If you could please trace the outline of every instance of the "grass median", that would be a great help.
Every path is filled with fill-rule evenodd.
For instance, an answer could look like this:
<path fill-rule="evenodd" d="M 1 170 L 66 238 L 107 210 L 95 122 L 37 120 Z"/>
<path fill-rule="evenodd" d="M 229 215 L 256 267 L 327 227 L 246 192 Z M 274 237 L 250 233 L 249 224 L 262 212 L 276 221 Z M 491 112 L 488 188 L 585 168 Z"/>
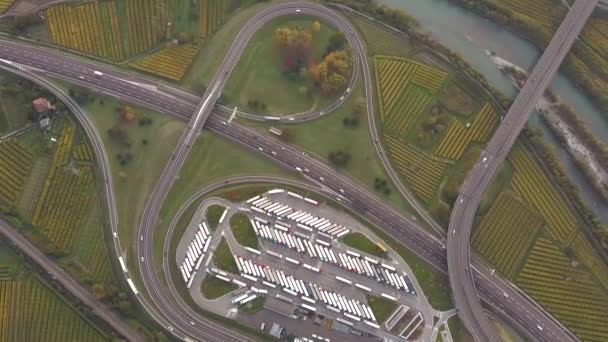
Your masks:
<path fill-rule="evenodd" d="M 250 247 L 255 249 L 259 249 L 259 243 L 250 221 L 248 217 L 244 214 L 239 213 L 234 215 L 230 219 L 230 226 L 233 234 L 238 243 L 244 246 Z"/>

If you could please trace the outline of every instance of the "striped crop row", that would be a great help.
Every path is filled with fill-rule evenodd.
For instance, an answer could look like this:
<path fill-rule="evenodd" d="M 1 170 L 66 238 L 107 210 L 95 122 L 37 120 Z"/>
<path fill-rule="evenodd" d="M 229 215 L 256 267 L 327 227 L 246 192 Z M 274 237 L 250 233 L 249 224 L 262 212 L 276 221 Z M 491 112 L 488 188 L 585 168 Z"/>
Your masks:
<path fill-rule="evenodd" d="M 4 13 L 14 2 L 16 0 L 0 0 L 0 14 Z"/>
<path fill-rule="evenodd" d="M 416 72 L 412 82 L 434 93 L 438 92 L 446 81 L 448 74 L 444 71 L 437 69 L 427 65 L 421 65 Z"/>
<path fill-rule="evenodd" d="M 600 17 L 593 17 L 589 19 L 589 20 L 583 31 L 583 37 L 586 43 L 590 45 L 593 49 L 599 53 L 601 53 L 604 57 L 608 57 L 608 19 Z"/>
<path fill-rule="evenodd" d="M 204 39 L 210 34 L 214 32 L 222 23 L 225 18 L 229 1 L 221 0 L 200 0 L 199 34 L 200 39 Z"/>
<path fill-rule="evenodd" d="M 81 161 L 90 161 L 94 158 L 92 158 L 92 153 L 88 145 L 89 144 L 84 143 L 75 146 L 72 153 L 74 158 L 75 159 Z"/>
<path fill-rule="evenodd" d="M 428 111 L 433 101 L 433 97 L 429 96 L 426 92 L 417 87 L 408 86 L 404 93 L 400 98 L 397 104 L 391 112 L 387 112 L 384 117 L 385 125 L 387 128 L 401 136 L 403 134 L 416 122 L 419 117 Z"/>
<path fill-rule="evenodd" d="M 554 17 L 555 13 L 554 9 L 558 6 L 563 6 L 559 1 L 553 0 L 499 0 L 499 3 L 511 10 L 522 15 L 527 16 L 535 22 L 540 24 L 546 28 L 553 28 L 556 24 L 556 17 Z"/>
<path fill-rule="evenodd" d="M 602 258 L 597 253 L 585 236 L 581 232 L 577 232 L 570 246 L 575 251 L 577 256 L 586 267 L 589 268 L 598 279 L 604 288 L 608 289 L 608 267 Z"/>
<path fill-rule="evenodd" d="M 534 299 L 575 334 L 584 341 L 608 341 L 608 293 L 597 284 L 597 280 L 583 267 L 575 264 L 550 240 L 539 237 L 517 278 L 517 283 Z"/>
<path fill-rule="evenodd" d="M 0 281 L 0 341 L 4 342 L 21 341 L 44 341 L 53 342 L 76 341 L 106 341 L 106 338 L 51 290 L 35 278 L 31 277 L 27 280 L 13 281 Z"/>
<path fill-rule="evenodd" d="M 448 129 L 444 137 L 439 145 L 434 152 L 435 155 L 445 158 L 456 160 L 460 158 L 471 141 L 485 141 L 489 136 L 498 122 L 497 114 L 494 108 L 490 103 L 486 103 L 482 108 L 472 124 L 468 127 L 458 121 L 454 121 Z"/>
<path fill-rule="evenodd" d="M 434 196 L 435 192 L 438 187 L 446 167 L 446 163 L 438 160 L 416 149 L 401 141 L 400 139 L 389 134 L 385 134 L 385 139 L 392 159 L 396 166 L 398 171 L 407 181 L 418 196 L 426 203 L 430 202 Z"/>
<path fill-rule="evenodd" d="M 472 243 L 476 250 L 487 259 L 502 273 L 510 279 L 512 279 L 525 259 L 529 249 L 535 241 L 538 230 L 542 224 L 542 219 L 526 205 L 507 192 L 502 192 L 496 200 L 473 234 Z"/>
<path fill-rule="evenodd" d="M 381 111 L 383 117 L 392 111 L 392 108 L 396 103 L 400 95 L 410 82 L 419 66 L 417 63 L 412 63 L 405 59 L 393 57 L 375 56 L 373 58 L 379 99 Z"/>
<path fill-rule="evenodd" d="M 12 139 L 7 141 L 0 143 L 0 201 L 4 202 L 10 205 L 15 205 L 19 198 L 22 191 L 26 179 L 31 171 L 32 163 L 32 156 L 30 152 L 20 144 L 17 140 Z"/>
<path fill-rule="evenodd" d="M 56 151 L 42 191 L 36 204 L 32 222 L 34 226 L 41 227 L 48 237 L 52 241 L 61 249 L 67 249 L 71 247 L 76 233 L 86 215 L 91 196 L 94 190 L 94 178 L 92 166 L 82 166 L 68 165 L 69 158 L 74 134 L 73 127 L 69 126 L 63 130 L 59 140 L 59 144 Z"/>
<path fill-rule="evenodd" d="M 176 45 L 172 44 L 156 53 L 152 54 L 133 64 L 130 65 L 137 69 L 167 78 L 173 80 L 179 81 L 191 64 L 198 51 L 196 46 L 186 44 L 182 45 Z"/>
<path fill-rule="evenodd" d="M 56 44 L 112 60 L 121 60 L 125 58 L 118 19 L 116 1 L 97 2 L 97 1 L 76 6 L 70 5 L 60 5 L 49 8 L 47 12 L 47 25 L 52 41 Z"/>
<path fill-rule="evenodd" d="M 512 149 L 509 155 L 509 159 L 513 165 L 515 171 L 512 180 L 512 188 L 537 210 L 544 219 L 548 226 L 547 229 L 551 236 L 562 243 L 566 242 L 567 238 L 576 228 L 577 223 L 573 211 L 569 208 L 539 164 L 521 144 L 516 144 Z"/>
<path fill-rule="evenodd" d="M 129 52 L 130 56 L 139 54 L 152 48 L 162 40 L 166 38 L 167 23 L 169 22 L 168 10 L 166 1 L 162 0 L 124 0 L 125 12 L 127 17 Z"/>

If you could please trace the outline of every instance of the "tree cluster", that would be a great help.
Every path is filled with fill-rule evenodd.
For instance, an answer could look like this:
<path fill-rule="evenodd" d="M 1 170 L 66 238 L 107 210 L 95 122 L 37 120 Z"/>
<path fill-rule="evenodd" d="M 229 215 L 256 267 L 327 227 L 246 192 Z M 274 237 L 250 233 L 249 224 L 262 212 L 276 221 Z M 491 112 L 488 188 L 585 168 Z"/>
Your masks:
<path fill-rule="evenodd" d="M 389 195 L 391 191 L 388 183 L 386 179 L 384 179 L 376 177 L 374 180 L 374 189 L 379 192 L 380 192 L 386 196 L 388 196 Z"/>
<path fill-rule="evenodd" d="M 326 55 L 322 62 L 316 65 L 311 65 L 309 70 L 310 76 L 314 83 L 316 85 L 320 88 L 322 93 L 327 94 L 332 94 L 344 89 L 352 72 L 353 66 L 354 64 L 351 50 L 337 50 Z"/>
<path fill-rule="evenodd" d="M 328 156 L 328 160 L 334 165 L 338 167 L 344 167 L 350 162 L 351 158 L 352 157 L 350 153 L 346 151 L 337 151 L 333 152 L 329 152 Z"/>

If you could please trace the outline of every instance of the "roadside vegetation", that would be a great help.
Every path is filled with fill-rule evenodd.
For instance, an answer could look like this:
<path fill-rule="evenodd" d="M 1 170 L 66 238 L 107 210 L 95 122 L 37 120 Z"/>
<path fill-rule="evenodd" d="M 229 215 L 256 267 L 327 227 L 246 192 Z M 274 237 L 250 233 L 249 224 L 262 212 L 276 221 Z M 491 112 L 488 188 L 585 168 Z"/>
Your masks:
<path fill-rule="evenodd" d="M 259 249 L 259 243 L 256 235 L 249 219 L 245 214 L 238 213 L 231 216 L 230 221 L 230 226 L 233 234 L 237 242 L 243 246 L 250 247 L 255 249 Z"/>
<path fill-rule="evenodd" d="M 209 224 L 210 229 L 214 230 L 218 227 L 219 221 L 226 208 L 220 205 L 212 205 L 208 207 L 207 207 L 205 212 L 205 216 L 208 224 Z"/>
<path fill-rule="evenodd" d="M 201 287 L 201 291 L 203 295 L 206 299 L 213 300 L 218 298 L 228 293 L 237 289 L 238 287 L 237 285 L 224 281 L 215 277 L 208 273 L 203 280 Z"/>
<path fill-rule="evenodd" d="M 367 303 L 371 308 L 378 323 L 383 324 L 397 308 L 397 304 L 393 302 L 383 298 L 377 296 L 371 295 L 367 295 Z"/>
<path fill-rule="evenodd" d="M 235 274 L 239 274 L 238 269 L 232 253 L 228 244 L 224 237 L 223 237 L 215 250 L 213 256 L 213 262 L 219 269 Z"/>
<path fill-rule="evenodd" d="M 356 232 L 348 234 L 342 238 L 342 242 L 346 245 L 359 250 L 363 252 L 383 258 L 386 258 L 386 253 L 375 243 L 371 241 L 368 237 L 361 233 Z"/>

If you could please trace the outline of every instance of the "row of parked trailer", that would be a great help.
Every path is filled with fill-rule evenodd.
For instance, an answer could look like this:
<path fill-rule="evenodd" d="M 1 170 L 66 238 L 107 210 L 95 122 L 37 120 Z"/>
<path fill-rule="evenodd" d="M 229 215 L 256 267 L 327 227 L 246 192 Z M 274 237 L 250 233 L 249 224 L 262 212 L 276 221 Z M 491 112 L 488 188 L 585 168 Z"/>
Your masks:
<path fill-rule="evenodd" d="M 349 233 L 351 230 L 339 224 L 333 223 L 328 219 L 311 214 L 303 210 L 298 210 L 286 216 L 286 219 L 291 220 L 296 223 L 298 227 L 308 231 L 317 230 L 320 234 L 329 238 L 340 238 Z"/>
<path fill-rule="evenodd" d="M 255 212 L 274 217 L 278 219 L 288 219 L 294 221 L 299 227 L 308 231 L 318 230 L 322 234 L 330 238 L 339 238 L 349 233 L 351 231 L 342 225 L 332 223 L 328 219 L 310 214 L 304 210 L 295 210 L 288 205 L 272 201 L 269 197 L 262 195 L 258 195 L 247 200 L 246 203 L 250 204 L 250 209 Z M 293 192 L 288 191 L 286 195 L 300 199 L 309 204 L 317 206 L 319 203 L 316 201 Z M 274 189 L 267 192 L 268 195 L 285 192 L 283 189 Z"/>
<path fill-rule="evenodd" d="M 267 220 L 257 217 L 250 220 L 256 235 L 295 250 L 301 253 L 307 253 L 310 258 L 317 258 L 324 262 L 331 263 L 351 272 L 370 277 L 397 289 L 406 291 L 413 294 L 407 281 L 407 277 L 397 273 L 395 267 L 381 263 L 377 260 L 369 257 L 363 257 L 358 253 L 348 250 L 344 253 L 338 252 L 337 256 L 331 248 L 329 243 L 320 239 L 316 239 L 314 243 L 310 241 L 310 237 L 297 232 L 291 234 L 288 228 L 276 223 L 270 229 L 270 224 Z M 293 260 L 288 260 L 295 264 L 301 264 L 301 262 Z"/>
<path fill-rule="evenodd" d="M 183 278 L 188 288 L 190 288 L 194 278 L 200 267 L 211 242 L 211 236 L 208 228 L 205 222 L 203 222 L 197 226 L 199 228 L 189 246 L 188 247 L 184 260 L 179 267 Z"/>
<path fill-rule="evenodd" d="M 310 306 L 310 304 L 315 304 L 319 301 L 326 304 L 328 309 L 337 313 L 342 313 L 349 318 L 358 321 L 367 320 L 373 324 L 376 320 L 370 307 L 365 304 L 360 303 L 358 300 L 350 299 L 332 291 L 327 291 L 315 284 L 298 279 L 290 275 L 286 275 L 284 271 L 271 268 L 266 265 L 261 265 L 240 256 L 234 255 L 236 262 L 238 268 L 244 278 L 252 281 L 257 282 L 259 278 L 263 279 L 262 284 L 274 289 L 281 285 L 283 291 L 293 296 L 299 297 L 305 302 L 302 306 L 312 311 L 316 311 L 316 308 Z"/>
<path fill-rule="evenodd" d="M 339 252 L 338 257 L 339 260 L 336 264 L 343 268 L 361 275 L 367 276 L 371 278 L 375 278 L 378 282 L 384 283 L 392 287 L 409 293 L 414 295 L 413 288 L 407 278 L 407 274 L 399 274 L 394 267 L 383 263 L 375 259 L 365 256 L 364 258 L 358 253 L 348 250 L 345 253 Z"/>

